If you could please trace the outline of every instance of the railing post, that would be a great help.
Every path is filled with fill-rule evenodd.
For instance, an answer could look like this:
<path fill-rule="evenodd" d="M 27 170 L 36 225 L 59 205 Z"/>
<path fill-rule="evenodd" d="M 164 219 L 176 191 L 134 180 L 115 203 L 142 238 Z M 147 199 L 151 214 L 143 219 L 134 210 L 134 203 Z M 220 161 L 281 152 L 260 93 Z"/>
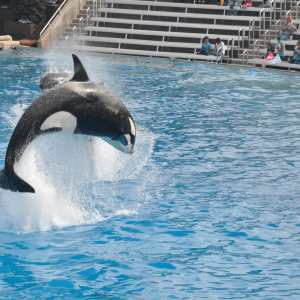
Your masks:
<path fill-rule="evenodd" d="M 73 28 L 73 47 L 75 43 L 75 38 L 77 37 L 77 33 L 76 35 L 77 31 L 77 27 L 75 25 Z"/>
<path fill-rule="evenodd" d="M 90 14 L 90 7 L 88 7 L 86 13 L 86 26 L 90 25 L 89 24 Z"/>
<path fill-rule="evenodd" d="M 232 37 L 232 50 L 231 57 L 232 55 L 231 60 L 232 60 L 233 60 L 233 56 L 234 46 L 234 41 Z M 231 62 L 232 62 L 232 61 L 231 61 Z"/>
<path fill-rule="evenodd" d="M 233 40 L 233 37 L 232 37 L 228 39 L 227 50 L 227 64 L 229 64 L 229 55 L 230 41 Z M 232 46 L 232 50 L 231 48 L 232 54 L 232 60 L 233 58 L 233 44 Z"/>
<path fill-rule="evenodd" d="M 248 64 L 248 50 L 247 48 L 244 52 L 243 50 L 243 55 L 242 62 L 244 66 L 244 56 L 246 52 L 247 54 L 247 66 Z"/>
<path fill-rule="evenodd" d="M 298 17 L 298 8 L 300 4 L 300 0 L 296 5 L 296 20 Z"/>
<path fill-rule="evenodd" d="M 257 39 L 253 44 L 253 58 L 255 58 L 256 51 L 255 48 L 255 44 L 259 42 L 258 41 Z"/>
<path fill-rule="evenodd" d="M 265 28 L 265 10 L 264 8 L 260 11 L 259 16 L 259 35 L 261 35 L 262 18 L 264 18 L 264 30 Z"/>
<path fill-rule="evenodd" d="M 66 46 L 66 50 L 68 50 L 69 47 L 68 46 L 69 36 L 66 36 L 65 41 Z"/>
<path fill-rule="evenodd" d="M 79 32 L 80 36 L 82 36 L 83 26 L 83 17 L 81 17 L 79 21 Z"/>
<path fill-rule="evenodd" d="M 279 28 L 278 32 L 280 32 L 281 24 L 281 20 L 280 19 L 276 22 L 275 27 L 275 39 L 277 35 L 277 28 L 279 22 L 279 25 L 280 23 Z"/>
<path fill-rule="evenodd" d="M 242 42 L 242 49 L 244 49 L 244 43 L 245 29 L 243 27 L 239 30 L 238 35 L 238 54 L 240 54 L 240 41 L 241 43 L 240 38 L 240 33 L 241 29 L 243 31 Z"/>
<path fill-rule="evenodd" d="M 250 44 L 251 30 L 251 23 L 253 28 L 253 22 L 254 18 L 252 18 L 251 20 L 250 18 L 249 25 L 249 29 L 248 42 L 249 46 Z M 254 39 L 254 29 L 252 29 L 253 37 Z"/>
<path fill-rule="evenodd" d="M 266 46 L 266 35 L 269 31 L 269 28 L 264 34 L 264 49 Z"/>

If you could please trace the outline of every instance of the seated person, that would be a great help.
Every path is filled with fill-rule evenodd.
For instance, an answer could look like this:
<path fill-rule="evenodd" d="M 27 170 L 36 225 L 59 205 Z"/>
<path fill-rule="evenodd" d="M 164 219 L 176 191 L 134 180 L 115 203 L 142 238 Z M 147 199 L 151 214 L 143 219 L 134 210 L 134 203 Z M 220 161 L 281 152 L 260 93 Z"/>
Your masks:
<path fill-rule="evenodd" d="M 239 0 L 228 0 L 228 2 L 227 6 L 235 6 L 238 1 Z"/>
<path fill-rule="evenodd" d="M 272 0 L 267 0 L 263 2 L 265 4 L 260 4 L 259 7 L 266 8 L 270 8 L 272 5 Z"/>
<path fill-rule="evenodd" d="M 281 38 L 282 37 L 278 37 L 276 46 L 276 50 L 281 59 L 281 61 L 284 61 L 285 59 L 286 54 L 285 53 L 285 45 L 282 43 Z"/>
<path fill-rule="evenodd" d="M 252 0 L 239 0 L 237 3 L 237 5 L 241 6 L 242 8 L 251 7 L 252 7 Z M 244 2 L 246 3 L 243 5 L 241 5 L 243 1 Z"/>
<path fill-rule="evenodd" d="M 217 53 L 220 48 L 221 50 L 219 51 L 219 55 L 225 55 L 225 46 L 223 42 L 222 42 L 220 38 L 217 38 L 216 40 L 216 44 L 213 51 L 210 52 L 215 56 L 217 56 Z"/>
<path fill-rule="evenodd" d="M 245 0 L 245 4 L 241 6 L 242 8 L 251 7 L 252 7 L 252 0 Z"/>
<path fill-rule="evenodd" d="M 288 17 L 282 27 L 282 32 L 278 35 L 280 36 L 282 40 L 287 40 L 289 39 L 292 32 L 297 30 L 293 23 L 293 19 L 290 17 Z"/>
<path fill-rule="evenodd" d="M 265 61 L 269 61 L 275 58 L 276 56 L 275 48 L 274 47 L 272 43 L 269 43 L 268 46 L 267 52 L 266 56 Z"/>
<path fill-rule="evenodd" d="M 293 59 L 290 60 L 289 63 L 294 64 L 300 64 L 300 40 L 299 40 L 296 45 L 294 49 L 294 55 Z"/>
<path fill-rule="evenodd" d="M 230 9 L 229 11 L 228 9 L 227 16 L 235 16 L 236 14 L 236 12 L 233 8 L 235 7 L 231 6 Z"/>
<path fill-rule="evenodd" d="M 204 39 L 204 43 L 203 41 L 202 46 L 200 54 L 203 55 L 209 55 L 207 54 L 211 55 L 211 52 L 212 46 L 209 42 L 209 38 L 207 35 Z"/>

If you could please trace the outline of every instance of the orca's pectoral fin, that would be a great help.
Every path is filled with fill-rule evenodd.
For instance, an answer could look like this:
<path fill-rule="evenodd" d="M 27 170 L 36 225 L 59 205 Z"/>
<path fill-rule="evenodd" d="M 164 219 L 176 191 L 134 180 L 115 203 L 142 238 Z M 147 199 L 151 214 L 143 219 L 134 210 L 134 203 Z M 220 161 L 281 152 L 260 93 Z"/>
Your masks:
<path fill-rule="evenodd" d="M 23 180 L 15 173 L 13 172 L 8 175 L 5 169 L 3 169 L 0 173 L 0 188 L 13 191 L 13 192 L 28 193 L 35 193 L 35 189 Z"/>

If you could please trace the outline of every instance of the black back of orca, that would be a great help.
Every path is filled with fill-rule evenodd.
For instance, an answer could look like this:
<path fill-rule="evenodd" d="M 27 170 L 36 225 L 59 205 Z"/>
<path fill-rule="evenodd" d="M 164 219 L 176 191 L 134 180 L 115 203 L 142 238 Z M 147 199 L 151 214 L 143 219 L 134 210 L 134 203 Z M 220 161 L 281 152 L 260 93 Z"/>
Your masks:
<path fill-rule="evenodd" d="M 34 188 L 24 181 L 15 173 L 15 169 L 26 147 L 36 138 L 41 135 L 60 131 L 73 134 L 81 134 L 100 137 L 119 150 L 129 154 L 133 153 L 136 135 L 135 123 L 129 111 L 120 99 L 102 84 L 98 84 L 90 81 L 88 77 L 85 69 L 77 56 L 73 54 L 74 66 L 74 76 L 70 81 L 53 88 L 34 101 L 26 110 L 19 121 L 12 135 L 7 149 L 5 161 L 5 168 L 0 173 L 0 187 L 9 190 L 16 192 L 24 192 L 35 193 Z"/>

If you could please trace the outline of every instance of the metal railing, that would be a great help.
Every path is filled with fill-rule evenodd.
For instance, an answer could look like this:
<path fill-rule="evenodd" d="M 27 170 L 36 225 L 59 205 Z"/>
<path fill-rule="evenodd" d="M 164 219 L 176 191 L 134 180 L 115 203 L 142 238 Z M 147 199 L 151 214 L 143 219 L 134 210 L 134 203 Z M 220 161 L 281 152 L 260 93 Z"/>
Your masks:
<path fill-rule="evenodd" d="M 93 0 L 93 13 L 92 11 L 93 17 L 97 17 L 97 0 Z"/>
<path fill-rule="evenodd" d="M 243 51 L 243 55 L 242 62 L 244 66 L 244 56 L 246 52 L 247 54 L 247 67 L 248 65 L 249 56 L 248 49 L 245 49 L 244 53 Z"/>
<path fill-rule="evenodd" d="M 251 20 L 250 18 L 249 25 L 249 32 L 248 43 L 250 46 L 251 31 L 252 28 L 252 37 L 254 40 L 255 34 L 255 20 L 253 17 Z"/>
<path fill-rule="evenodd" d="M 263 8 L 259 13 L 259 35 L 261 35 L 261 31 L 262 19 L 262 17 L 264 21 L 263 24 L 263 28 L 265 31 L 265 9 Z"/>
<path fill-rule="evenodd" d="M 223 50 L 225 49 L 220 48 L 218 49 L 217 50 L 217 57 L 216 64 L 218 64 L 219 62 L 219 55 L 221 57 L 220 64 L 221 62 L 222 64 L 223 54 Z M 221 51 L 221 54 L 218 53 Z"/>
<path fill-rule="evenodd" d="M 82 36 L 83 30 L 83 18 L 82 16 L 79 20 L 79 32 L 80 36 Z"/>
<path fill-rule="evenodd" d="M 86 11 L 86 26 L 89 26 L 91 17 L 90 14 L 90 8 L 88 7 Z"/>
<path fill-rule="evenodd" d="M 300 3 L 300 0 L 296 5 L 296 20 L 298 17 L 298 11 Z"/>
<path fill-rule="evenodd" d="M 240 52 L 240 41 L 241 43 L 240 38 L 240 32 L 243 31 L 242 42 L 242 50 L 244 50 L 244 42 L 245 34 L 245 30 L 246 29 L 242 28 L 238 31 L 238 55 Z"/>
<path fill-rule="evenodd" d="M 277 9 L 276 4 L 276 0 L 272 0 L 271 5 L 270 7 L 273 8 L 273 12 L 274 22 L 276 19 L 276 11 Z M 271 19 L 272 19 L 270 15 L 270 26 L 271 24 Z"/>
<path fill-rule="evenodd" d="M 259 40 L 256 40 L 253 44 L 253 58 L 255 58 L 256 52 L 255 45 L 257 42 L 259 47 Z M 258 51 L 259 51 L 259 50 L 258 49 Z"/>
<path fill-rule="evenodd" d="M 232 37 L 228 39 L 227 48 L 227 64 L 229 64 L 229 53 L 230 45 L 230 41 L 232 41 L 231 44 L 232 44 L 231 51 L 231 60 L 233 60 L 233 56 L 234 42 L 233 37 Z"/>
<path fill-rule="evenodd" d="M 93 17 L 97 17 L 98 15 L 98 0 L 93 0 Z M 102 0 L 99 0 L 99 8 L 102 8 Z M 112 4 L 112 9 L 113 7 L 113 2 Z"/>
<path fill-rule="evenodd" d="M 58 14 L 60 14 L 61 9 L 62 9 L 68 0 L 64 0 L 63 2 L 56 11 L 51 18 L 44 27 L 42 31 L 40 33 L 40 41 L 42 41 L 42 37 L 43 33 L 48 29 L 48 26 L 50 30 L 51 28 L 51 24 L 52 22 Z"/>
<path fill-rule="evenodd" d="M 288 16 L 291 17 L 291 10 L 290 10 L 286 13 L 286 17 L 285 17 L 287 20 Z"/>
<path fill-rule="evenodd" d="M 278 23 L 280 24 L 279 26 L 278 35 L 280 32 L 281 26 L 281 20 L 280 19 L 276 22 L 275 27 L 275 39 L 277 37 L 277 33 Z"/>
<path fill-rule="evenodd" d="M 269 42 L 270 44 L 270 31 L 269 28 L 266 32 L 265 30 L 264 37 L 264 49 L 266 46 L 266 38 L 268 32 L 269 34 L 268 44 Z"/>
<path fill-rule="evenodd" d="M 75 39 L 77 38 L 77 28 L 75 25 L 73 28 L 73 47 L 75 43 Z"/>
<path fill-rule="evenodd" d="M 69 48 L 69 36 L 66 36 L 65 40 L 66 50 L 70 49 Z"/>

